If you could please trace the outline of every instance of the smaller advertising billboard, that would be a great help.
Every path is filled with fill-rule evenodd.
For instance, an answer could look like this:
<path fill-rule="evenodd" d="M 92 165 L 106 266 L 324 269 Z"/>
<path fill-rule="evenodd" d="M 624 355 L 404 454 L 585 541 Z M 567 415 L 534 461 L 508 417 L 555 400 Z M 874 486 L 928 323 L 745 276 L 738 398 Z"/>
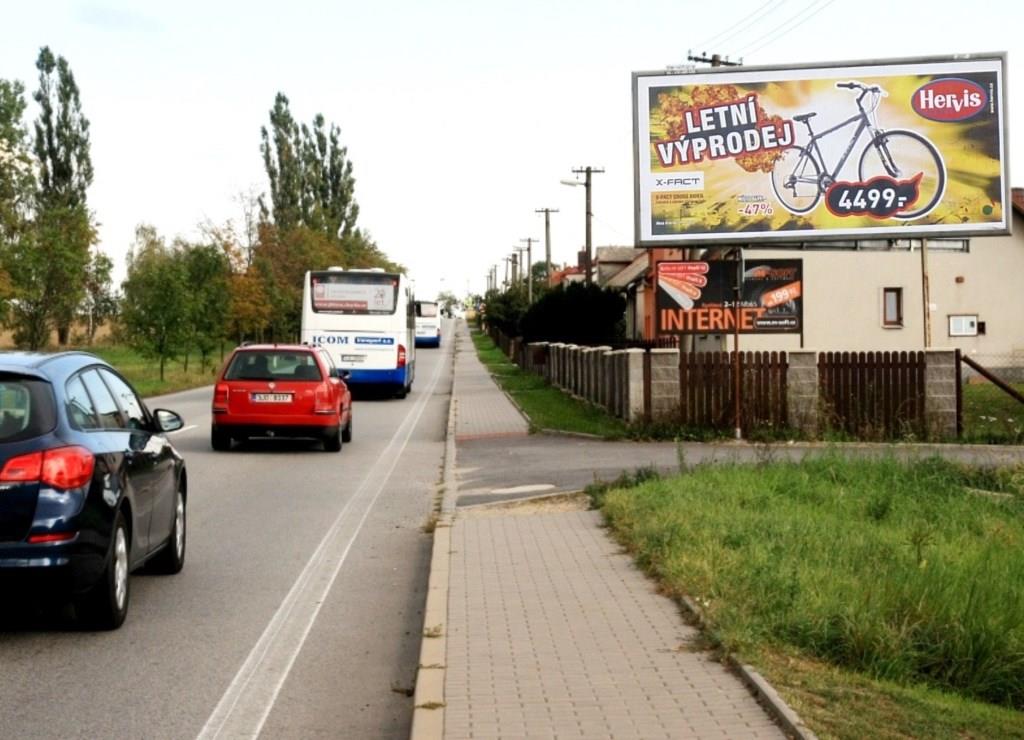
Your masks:
<path fill-rule="evenodd" d="M 836 63 L 778 68 L 731 67 L 690 73 L 666 72 L 633 74 L 636 238 L 640 246 L 657 247 L 738 243 L 987 235 L 1008 233 L 1010 208 L 1005 109 L 1006 57 L 1000 53 L 956 58 Z"/>
<path fill-rule="evenodd" d="M 702 334 L 732 334 L 738 325 L 739 332 L 746 334 L 777 333 L 801 333 L 803 304 L 802 259 L 759 259 L 742 262 L 720 260 L 698 261 L 663 261 L 656 264 L 657 335 Z M 743 270 L 741 290 L 737 296 L 736 287 L 739 269 Z"/>

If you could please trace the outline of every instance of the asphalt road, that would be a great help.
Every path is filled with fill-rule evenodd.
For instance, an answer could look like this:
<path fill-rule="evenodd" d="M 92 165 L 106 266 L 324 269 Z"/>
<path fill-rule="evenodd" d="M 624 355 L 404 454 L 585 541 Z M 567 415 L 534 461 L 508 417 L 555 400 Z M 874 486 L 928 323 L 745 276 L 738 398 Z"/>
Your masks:
<path fill-rule="evenodd" d="M 408 737 L 412 712 L 411 692 L 417 666 L 432 538 L 423 532 L 441 473 L 451 377 L 451 344 L 440 349 L 420 350 L 414 391 L 404 400 L 357 399 L 354 405 L 354 440 L 339 453 L 327 453 L 314 443 L 257 443 L 225 454 L 209 448 L 210 387 L 149 400 L 150 408 L 169 407 L 184 415 L 187 427 L 172 438 L 186 458 L 189 480 L 187 562 L 178 576 L 133 575 L 130 613 L 123 628 L 112 633 L 79 632 L 58 614 L 0 602 L 0 738 L 235 738 Z"/>

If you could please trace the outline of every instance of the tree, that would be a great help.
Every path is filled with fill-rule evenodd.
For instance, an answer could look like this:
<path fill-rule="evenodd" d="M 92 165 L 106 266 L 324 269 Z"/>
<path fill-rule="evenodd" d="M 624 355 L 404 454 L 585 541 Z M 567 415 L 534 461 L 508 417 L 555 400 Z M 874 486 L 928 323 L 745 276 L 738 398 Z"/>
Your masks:
<path fill-rule="evenodd" d="M 622 294 L 596 286 L 574 283 L 561 290 L 556 289 L 548 292 L 525 311 L 518 324 L 525 341 L 540 341 L 563 342 L 585 345 L 613 344 L 623 339 L 625 323 L 624 317 L 625 305 Z M 488 318 L 492 308 L 488 302 Z"/>
<path fill-rule="evenodd" d="M 30 152 L 27 145 L 28 135 L 22 120 L 27 105 L 24 96 L 24 86 L 19 82 L 0 79 L 0 246 L 5 246 L 22 233 L 30 213 L 35 186 Z"/>
<path fill-rule="evenodd" d="M 36 198 L 36 218 L 40 225 L 30 247 L 41 251 L 40 259 L 22 259 L 23 267 L 33 263 L 46 267 L 31 277 L 46 281 L 39 292 L 48 298 L 43 318 L 30 311 L 37 322 L 56 324 L 59 344 L 67 344 L 71 322 L 85 294 L 84 278 L 90 259 L 90 247 L 97 240 L 86 200 L 87 190 L 93 179 L 93 169 L 90 156 L 89 123 L 82 113 L 78 88 L 68 62 L 62 57 L 55 57 L 48 47 L 42 47 L 36 63 L 39 74 L 39 87 L 32 97 L 40 105 L 40 113 L 34 125 L 34 149 L 38 171 Z M 23 334 L 37 336 L 41 327 L 23 327 Z"/>
<path fill-rule="evenodd" d="M 272 216 L 273 221 L 281 230 L 288 230 L 302 223 L 302 209 L 304 182 L 301 154 L 302 147 L 297 124 L 290 113 L 288 97 L 279 92 L 275 98 L 274 105 L 269 114 L 271 131 L 261 126 L 261 151 L 270 186 L 271 208 L 267 208 L 261 197 L 260 204 L 263 214 Z"/>
<path fill-rule="evenodd" d="M 227 314 L 228 328 L 239 343 L 250 337 L 262 337 L 270 322 L 273 309 L 270 302 L 262 279 L 254 268 L 242 273 L 235 273 L 230 276 L 228 283 L 229 306 Z"/>
<path fill-rule="evenodd" d="M 89 258 L 88 249 L 83 255 L 69 245 L 93 244 L 96 233 L 83 208 L 52 207 L 38 212 L 30 227 L 11 247 L 6 256 L 6 269 L 12 285 L 11 318 L 16 344 L 35 350 L 46 345 L 55 321 L 68 306 L 74 311 L 84 293 L 84 277 Z"/>
<path fill-rule="evenodd" d="M 228 290 L 228 281 L 230 274 L 230 263 L 224 251 L 213 244 L 180 244 L 178 252 L 183 260 L 189 291 L 185 321 L 187 334 L 188 349 L 196 348 L 201 354 L 201 370 L 205 372 L 211 354 L 225 335 L 227 314 L 230 301 Z M 185 369 L 188 370 L 188 352 L 185 353 Z"/>
<path fill-rule="evenodd" d="M 26 104 L 24 97 L 24 86 L 19 82 L 0 79 L 0 261 L 0 319 L 7 316 L 7 302 L 12 296 L 13 288 L 8 269 L 8 255 L 17 249 L 27 236 L 33 202 L 35 181 L 33 175 L 30 152 L 27 144 L 28 136 L 23 120 Z"/>
<path fill-rule="evenodd" d="M 290 112 L 288 97 L 279 92 L 270 113 L 270 130 L 261 126 L 261 151 L 270 184 L 271 208 L 261 200 L 262 212 L 272 216 L 274 224 L 283 232 L 302 226 L 325 235 L 329 240 L 344 240 L 355 234 L 358 206 L 354 198 L 354 181 L 351 162 L 347 158 L 347 148 L 340 145 L 340 130 L 333 122 L 329 127 L 321 113 L 315 116 L 311 126 L 297 123 Z"/>
<path fill-rule="evenodd" d="M 437 301 L 441 306 L 444 312 L 449 313 L 457 306 L 461 303 L 456 296 L 450 291 L 440 291 L 437 296 Z"/>
<path fill-rule="evenodd" d="M 97 328 L 117 316 L 118 301 L 112 290 L 112 275 L 113 262 L 107 255 L 97 250 L 93 252 L 85 276 L 85 297 L 79 308 L 79 318 L 86 326 L 86 338 L 89 345 L 93 343 Z"/>
<path fill-rule="evenodd" d="M 127 277 L 122 286 L 123 292 L 121 322 L 126 337 L 130 344 L 148 357 L 159 360 L 161 382 L 164 378 L 166 361 L 178 355 L 184 347 L 188 337 L 187 316 L 189 311 L 188 278 L 184 260 L 160 238 L 153 227 L 142 225 L 137 228 L 135 241 L 128 257 Z"/>

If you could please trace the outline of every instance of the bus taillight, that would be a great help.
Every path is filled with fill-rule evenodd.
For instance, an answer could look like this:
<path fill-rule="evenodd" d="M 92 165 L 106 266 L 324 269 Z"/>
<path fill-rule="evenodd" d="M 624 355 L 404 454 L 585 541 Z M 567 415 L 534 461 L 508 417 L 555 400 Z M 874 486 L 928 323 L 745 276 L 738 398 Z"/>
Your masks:
<path fill-rule="evenodd" d="M 407 360 L 407 355 L 406 348 L 402 345 L 398 345 L 397 367 L 401 368 L 405 367 Z"/>

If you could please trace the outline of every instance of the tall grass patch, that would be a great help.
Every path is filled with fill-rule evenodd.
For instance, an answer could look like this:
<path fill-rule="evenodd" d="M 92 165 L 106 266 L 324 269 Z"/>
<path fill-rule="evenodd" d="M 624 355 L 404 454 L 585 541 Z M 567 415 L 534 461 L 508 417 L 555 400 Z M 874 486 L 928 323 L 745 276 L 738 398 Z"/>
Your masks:
<path fill-rule="evenodd" d="M 1024 469 L 998 471 L 962 467 L 935 458 L 906 463 L 890 459 L 853 461 L 835 454 L 799 463 L 772 463 L 756 466 L 700 466 L 681 476 L 604 492 L 600 503 L 612 527 L 640 560 L 672 592 L 692 596 L 706 611 L 714 639 L 726 650 L 752 655 L 763 647 L 783 648 L 897 684 L 923 684 L 995 704 L 1024 710 Z"/>
<path fill-rule="evenodd" d="M 991 383 L 968 383 L 963 388 L 963 432 L 962 441 L 972 443 L 1019 444 L 1024 443 L 1024 405 Z M 1024 393 L 1024 383 L 1011 384 L 1019 393 Z"/>

